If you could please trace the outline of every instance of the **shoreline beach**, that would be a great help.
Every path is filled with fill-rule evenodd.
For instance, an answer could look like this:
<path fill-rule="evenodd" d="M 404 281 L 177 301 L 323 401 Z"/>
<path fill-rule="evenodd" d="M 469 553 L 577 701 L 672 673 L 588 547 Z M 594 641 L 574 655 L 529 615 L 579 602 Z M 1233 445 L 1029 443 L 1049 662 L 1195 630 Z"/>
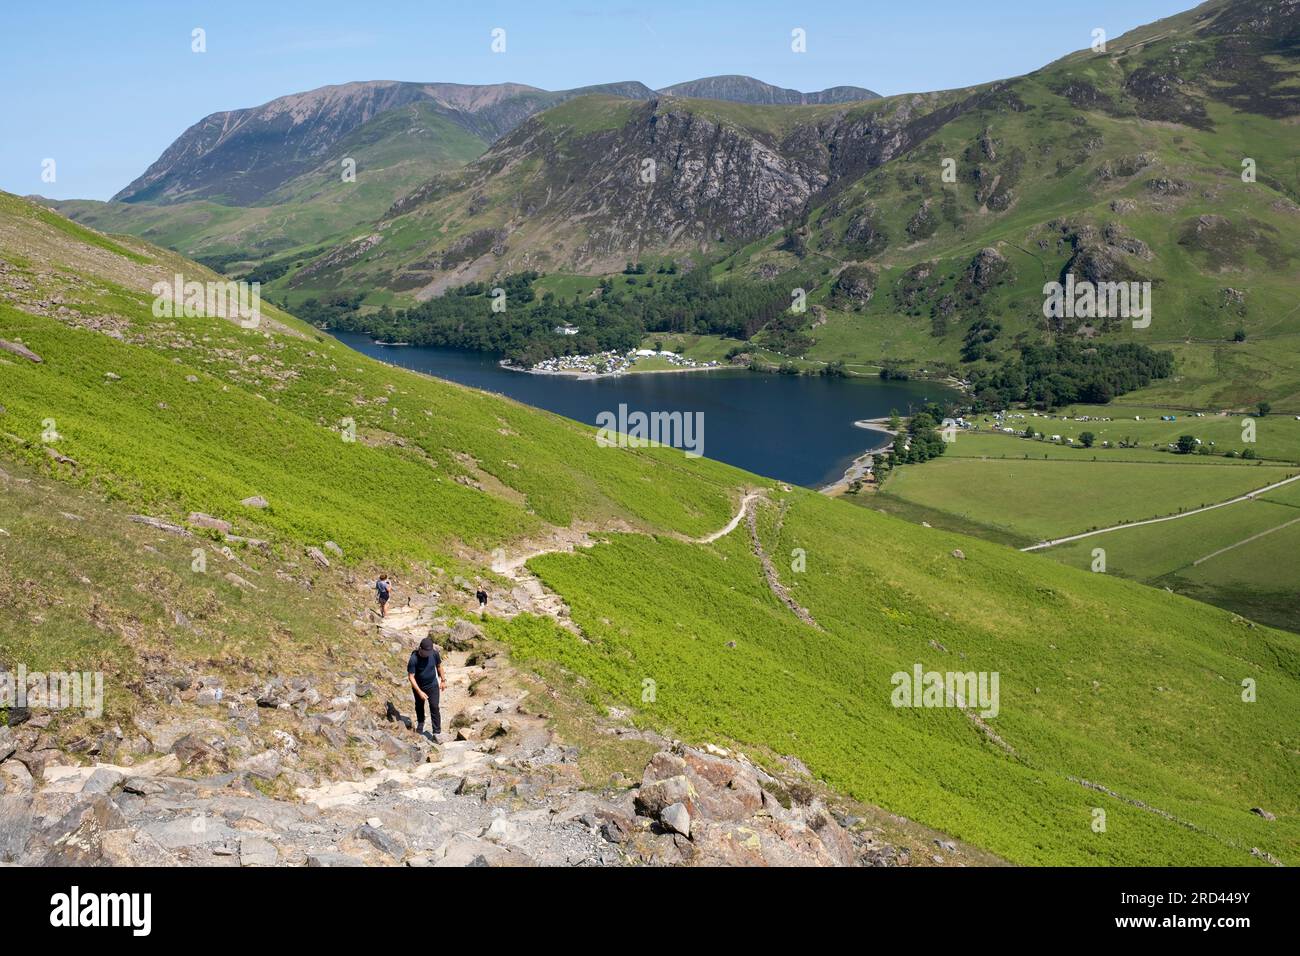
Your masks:
<path fill-rule="evenodd" d="M 853 481 L 863 479 L 873 468 L 875 455 L 890 447 L 897 432 L 886 427 L 889 417 L 853 421 L 854 426 L 866 430 L 880 433 L 888 438 L 855 457 L 839 479 L 818 489 L 819 493 L 832 497 L 838 496 L 846 492 Z"/>

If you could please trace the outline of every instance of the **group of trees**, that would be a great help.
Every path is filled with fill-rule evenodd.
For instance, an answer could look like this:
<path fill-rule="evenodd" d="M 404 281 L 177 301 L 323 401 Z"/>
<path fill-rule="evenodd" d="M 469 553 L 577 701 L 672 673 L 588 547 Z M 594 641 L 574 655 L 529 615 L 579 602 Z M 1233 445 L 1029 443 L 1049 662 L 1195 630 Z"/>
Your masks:
<path fill-rule="evenodd" d="M 1015 403 L 1027 403 L 1043 409 L 1073 403 L 1104 404 L 1125 393 L 1148 385 L 1151 381 L 1167 377 L 1174 371 L 1173 353 L 1156 351 L 1145 345 L 1132 343 L 1085 345 L 1073 341 L 1050 345 L 1027 344 L 1019 347 L 1018 354 L 989 369 L 971 371 L 970 378 L 976 411 L 1004 408 Z"/>
<path fill-rule="evenodd" d="M 892 468 L 900 465 L 921 463 L 940 456 L 946 451 L 947 444 L 937 429 L 946 413 L 943 407 L 935 403 L 930 403 L 907 420 L 906 429 L 898 429 L 897 413 L 891 416 L 891 427 L 899 430 L 888 455 L 878 455 L 872 468 L 881 481 Z"/>
<path fill-rule="evenodd" d="M 415 307 L 394 310 L 387 306 L 370 314 L 311 300 L 297 311 L 310 321 L 336 330 L 366 332 L 381 340 L 497 352 L 526 365 L 564 354 L 587 354 L 607 350 L 625 351 L 637 347 L 647 332 L 674 332 L 721 335 L 746 340 L 771 323 L 785 344 L 803 345 L 797 322 L 786 321 L 790 300 L 790 285 L 736 280 L 718 284 L 702 269 L 679 277 L 665 271 L 658 284 L 625 289 L 603 280 L 598 294 L 564 300 L 550 292 L 538 297 L 533 285 L 538 276 L 535 272 L 515 273 L 494 283 L 470 282 Z M 505 290 L 504 310 L 493 311 L 494 287 Z M 577 335 L 556 335 L 553 330 L 559 325 L 578 327 Z"/>

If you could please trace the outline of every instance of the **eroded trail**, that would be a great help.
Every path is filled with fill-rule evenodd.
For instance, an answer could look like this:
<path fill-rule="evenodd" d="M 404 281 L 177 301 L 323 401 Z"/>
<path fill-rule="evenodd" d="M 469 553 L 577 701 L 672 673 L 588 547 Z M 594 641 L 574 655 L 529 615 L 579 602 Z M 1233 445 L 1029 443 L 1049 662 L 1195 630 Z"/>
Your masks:
<path fill-rule="evenodd" d="M 580 628 L 572 621 L 569 608 L 560 596 L 548 588 L 526 565 L 534 558 L 553 553 L 571 553 L 578 548 L 591 548 L 600 543 L 588 530 L 556 529 L 548 541 L 540 544 L 534 543 L 513 554 L 507 554 L 502 548 L 493 553 L 489 566 L 492 571 L 511 582 L 511 607 L 504 610 L 494 605 L 493 613 L 499 616 L 512 617 L 520 609 L 550 617 L 562 626 L 576 634 L 581 634 Z M 726 525 L 716 531 L 694 538 L 678 535 L 679 539 L 694 544 L 710 544 L 736 530 L 752 503 L 763 497 L 760 492 L 748 492 L 743 496 L 735 513 Z M 628 527 L 618 527 L 605 530 L 620 533 L 639 533 Z"/>
<path fill-rule="evenodd" d="M 581 629 L 572 621 L 569 608 L 560 595 L 550 590 L 527 566 L 527 562 L 538 556 L 555 553 L 572 553 L 575 549 L 596 547 L 600 542 L 588 532 L 558 528 L 551 540 L 544 544 L 530 546 L 510 556 L 500 550 L 494 554 L 490 567 L 492 571 L 512 582 L 510 607 L 503 609 L 493 606 L 494 615 L 510 617 L 519 612 L 515 608 L 548 616 L 567 629 L 581 636 Z M 753 491 L 743 495 L 734 515 L 724 526 L 713 532 L 697 537 L 677 536 L 679 540 L 698 545 L 711 544 L 734 532 L 744 520 L 747 524 L 753 553 L 759 559 L 766 584 L 773 594 L 806 625 L 822 630 L 812 614 L 795 600 L 781 580 L 773 562 L 764 547 L 758 534 L 755 505 L 765 498 L 764 493 Z M 629 533 L 630 528 L 609 529 Z"/>
<path fill-rule="evenodd" d="M 752 506 L 753 502 L 747 499 L 742 508 L 745 513 L 746 521 L 753 551 L 760 561 L 768 588 L 777 598 L 803 622 L 819 630 L 823 630 L 811 613 L 797 602 L 780 580 L 774 565 L 762 544 L 757 528 L 756 511 Z"/>

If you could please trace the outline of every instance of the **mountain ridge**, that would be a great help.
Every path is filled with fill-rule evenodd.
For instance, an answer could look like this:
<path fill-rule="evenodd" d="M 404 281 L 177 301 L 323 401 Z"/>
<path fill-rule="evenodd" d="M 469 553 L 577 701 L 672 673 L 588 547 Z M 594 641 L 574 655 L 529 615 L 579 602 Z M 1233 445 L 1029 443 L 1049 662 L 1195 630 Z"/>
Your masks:
<path fill-rule="evenodd" d="M 257 106 L 214 112 L 189 127 L 139 176 L 112 197 L 115 202 L 176 202 L 185 199 L 218 198 L 241 204 L 263 200 L 267 193 L 304 170 L 304 165 L 320 158 L 340 139 L 382 113 L 424 99 L 436 105 L 450 120 L 490 142 L 504 135 L 529 116 L 578 96 L 598 94 L 645 100 L 669 91 L 656 91 L 636 81 L 614 81 L 552 92 L 522 83 L 471 84 L 388 80 L 349 81 L 280 96 Z M 860 93 L 869 98 L 876 95 L 857 87 L 838 87 L 810 95 L 782 89 L 748 77 L 728 76 L 677 84 L 674 90 L 697 87 L 714 99 L 736 98 L 742 102 L 813 102 Z M 268 160 L 263 151 L 270 141 L 289 157 Z"/>

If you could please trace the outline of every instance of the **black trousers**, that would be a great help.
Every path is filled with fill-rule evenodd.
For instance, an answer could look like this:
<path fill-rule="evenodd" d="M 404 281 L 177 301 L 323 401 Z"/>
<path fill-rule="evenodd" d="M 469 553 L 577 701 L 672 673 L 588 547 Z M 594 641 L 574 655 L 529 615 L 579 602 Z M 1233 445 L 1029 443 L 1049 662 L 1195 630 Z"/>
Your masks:
<path fill-rule="evenodd" d="M 429 698 L 428 703 L 429 709 L 430 729 L 433 734 L 441 734 L 440 695 L 439 686 L 436 684 L 430 687 L 421 688 Z M 417 720 L 417 727 L 422 728 L 425 723 L 425 700 L 413 690 L 413 694 Z"/>

